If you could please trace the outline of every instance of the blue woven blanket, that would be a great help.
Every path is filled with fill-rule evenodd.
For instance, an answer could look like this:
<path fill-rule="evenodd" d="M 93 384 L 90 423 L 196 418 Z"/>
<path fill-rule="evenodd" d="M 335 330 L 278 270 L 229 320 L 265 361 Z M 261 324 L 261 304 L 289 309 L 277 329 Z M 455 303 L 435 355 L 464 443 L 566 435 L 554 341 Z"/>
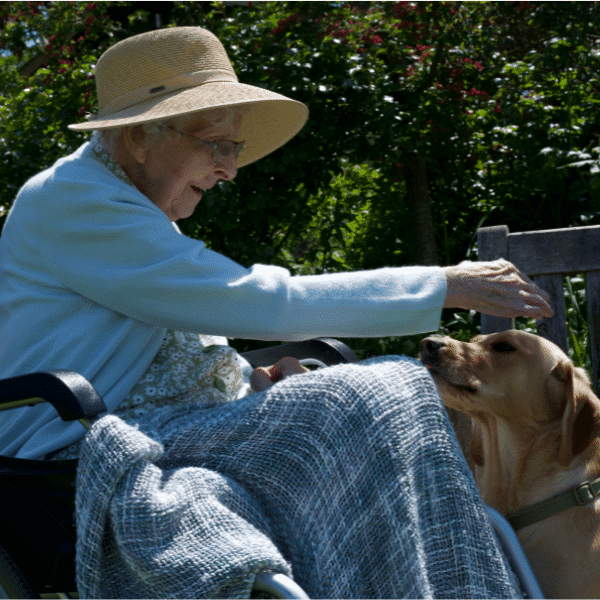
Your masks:
<path fill-rule="evenodd" d="M 432 380 L 419 362 L 399 357 L 384 357 L 350 365 L 342 365 L 288 378 L 265 392 L 216 408 L 192 407 L 160 410 L 134 428 L 110 414 L 100 419 L 89 433 L 83 447 L 77 485 L 77 581 L 80 597 L 112 598 L 167 597 L 176 598 L 248 597 L 256 574 L 265 568 L 291 575 L 312 598 L 514 598 L 521 594 L 489 527 L 479 493 L 465 463 Z"/>

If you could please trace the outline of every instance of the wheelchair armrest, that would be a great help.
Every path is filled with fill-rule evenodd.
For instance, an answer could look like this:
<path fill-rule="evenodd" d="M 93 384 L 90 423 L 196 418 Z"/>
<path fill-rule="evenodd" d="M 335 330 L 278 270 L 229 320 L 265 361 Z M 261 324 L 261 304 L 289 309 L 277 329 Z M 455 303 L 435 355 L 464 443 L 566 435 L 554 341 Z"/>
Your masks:
<path fill-rule="evenodd" d="M 329 366 L 336 364 L 357 362 L 358 358 L 352 349 L 338 340 L 330 338 L 319 338 L 298 342 L 293 342 L 243 353 L 242 356 L 254 367 L 260 367 L 269 366 L 275 363 L 283 357 L 291 357 L 300 360 L 310 358 L 317 359 Z"/>
<path fill-rule="evenodd" d="M 64 421 L 69 421 L 94 417 L 107 411 L 105 404 L 92 385 L 82 376 L 72 371 L 62 370 L 44 371 L 0 380 L 0 411 L 31 405 L 46 401 L 50 402 Z"/>

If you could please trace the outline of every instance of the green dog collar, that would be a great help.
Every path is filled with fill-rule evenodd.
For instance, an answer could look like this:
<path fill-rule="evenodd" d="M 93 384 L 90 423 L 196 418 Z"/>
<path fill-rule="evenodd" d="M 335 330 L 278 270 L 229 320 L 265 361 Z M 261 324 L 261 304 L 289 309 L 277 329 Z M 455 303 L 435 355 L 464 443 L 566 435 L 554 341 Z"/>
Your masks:
<path fill-rule="evenodd" d="M 507 514 L 506 518 L 515 531 L 526 526 L 542 520 L 573 507 L 587 505 L 594 501 L 596 497 L 600 494 L 600 478 L 590 482 L 585 482 L 566 491 L 556 495 L 550 498 L 528 506 L 516 512 Z"/>

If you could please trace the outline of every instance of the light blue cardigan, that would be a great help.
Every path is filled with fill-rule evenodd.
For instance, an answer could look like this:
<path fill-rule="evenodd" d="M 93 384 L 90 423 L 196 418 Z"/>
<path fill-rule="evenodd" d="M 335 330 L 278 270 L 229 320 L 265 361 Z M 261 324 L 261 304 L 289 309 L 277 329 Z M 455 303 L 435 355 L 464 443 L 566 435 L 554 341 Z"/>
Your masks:
<path fill-rule="evenodd" d="M 436 330 L 447 287 L 442 269 L 413 267 L 313 276 L 292 276 L 282 267 L 258 265 L 246 268 L 207 248 L 203 242 L 184 236 L 148 198 L 107 170 L 87 143 L 26 183 L 18 194 L 0 238 L 0 378 L 56 368 L 75 370 L 91 381 L 111 411 L 115 409 L 152 362 L 168 329 L 240 338 L 289 341 L 321 336 L 346 337 L 378 337 Z M 64 424 L 51 406 L 45 404 L 0 413 L 0 454 L 38 459 L 83 437 L 85 431 L 79 422 Z"/>

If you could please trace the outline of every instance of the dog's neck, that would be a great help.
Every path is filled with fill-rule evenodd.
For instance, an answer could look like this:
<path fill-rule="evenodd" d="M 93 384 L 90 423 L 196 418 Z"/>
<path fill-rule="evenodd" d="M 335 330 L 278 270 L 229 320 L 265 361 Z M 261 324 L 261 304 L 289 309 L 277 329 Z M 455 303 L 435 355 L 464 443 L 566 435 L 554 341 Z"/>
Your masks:
<path fill-rule="evenodd" d="M 580 455 L 566 468 L 560 466 L 556 460 L 557 433 L 550 428 L 546 431 L 538 431 L 520 430 L 496 417 L 487 414 L 475 416 L 476 426 L 474 445 L 475 477 L 485 502 L 503 514 L 516 511 L 523 507 L 545 499 L 583 482 L 600 476 L 600 439 L 596 439 L 593 444 Z"/>
<path fill-rule="evenodd" d="M 519 498 L 523 483 L 524 460 L 530 448 L 523 445 L 523 441 L 529 446 L 531 439 L 524 440 L 515 439 L 514 431 L 494 416 L 486 415 L 476 420 L 480 429 L 478 433 L 480 446 L 474 454 L 478 455 L 476 459 L 475 477 L 485 502 L 503 514 L 512 511 L 515 504 L 519 502 Z"/>
<path fill-rule="evenodd" d="M 482 466 L 476 468 L 476 479 L 485 502 L 505 514 L 546 499 L 588 480 L 593 480 L 600 476 L 600 438 L 596 438 L 589 447 L 576 457 L 568 467 L 561 467 L 558 462 L 556 449 L 557 441 L 556 435 L 540 439 L 533 435 L 527 436 L 522 432 L 511 438 L 502 426 L 492 423 L 490 427 L 481 426 Z M 543 588 L 546 597 L 600 598 L 600 583 L 595 565 L 600 564 L 600 499 L 591 504 L 574 508 L 548 519 L 537 522 L 518 531 L 520 542 Z M 574 569 L 572 565 L 583 565 L 580 570 Z M 570 558 L 565 561 L 565 551 Z"/>

